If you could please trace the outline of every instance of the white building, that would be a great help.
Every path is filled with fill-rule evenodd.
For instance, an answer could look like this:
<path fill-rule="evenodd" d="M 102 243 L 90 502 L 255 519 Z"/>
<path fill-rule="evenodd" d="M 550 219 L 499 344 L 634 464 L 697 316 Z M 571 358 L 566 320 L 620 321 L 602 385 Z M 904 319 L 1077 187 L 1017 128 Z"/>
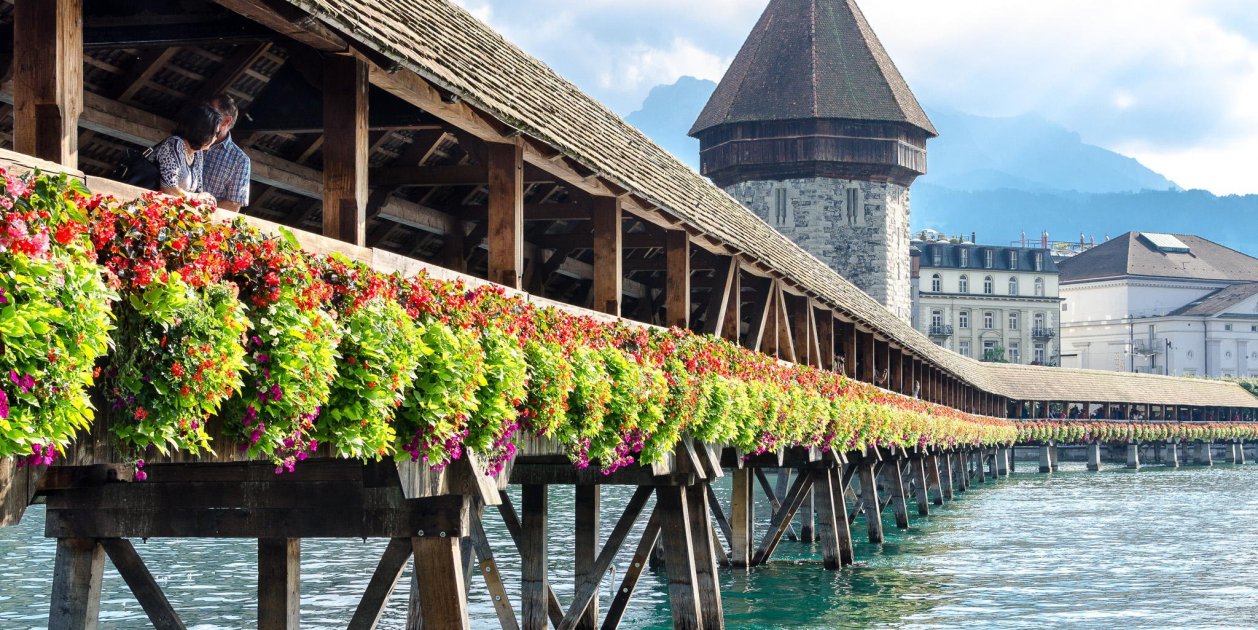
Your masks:
<path fill-rule="evenodd" d="M 1197 236 L 1130 232 L 1060 263 L 1062 306 L 1062 363 L 1069 367 L 1175 375 L 1192 375 L 1216 377 L 1258 376 L 1258 260 Z"/>
<path fill-rule="evenodd" d="M 914 326 L 941 346 L 976 359 L 990 358 L 997 353 L 1010 363 L 1057 365 L 1059 350 L 1057 343 L 1059 318 L 1058 276 L 1056 263 L 1046 250 L 1039 248 L 993 246 L 935 241 L 915 241 L 914 290 Z"/>

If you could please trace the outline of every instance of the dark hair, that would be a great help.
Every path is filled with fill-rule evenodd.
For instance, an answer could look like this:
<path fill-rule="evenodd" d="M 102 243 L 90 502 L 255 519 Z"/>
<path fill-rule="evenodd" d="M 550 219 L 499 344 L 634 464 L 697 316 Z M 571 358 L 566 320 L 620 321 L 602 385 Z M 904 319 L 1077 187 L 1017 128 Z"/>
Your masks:
<path fill-rule="evenodd" d="M 230 94 L 223 92 L 211 99 L 208 103 L 225 117 L 230 117 L 234 121 L 239 119 L 239 109 L 236 101 Z"/>
<path fill-rule="evenodd" d="M 181 138 L 191 147 L 195 149 L 201 149 L 213 142 L 216 137 L 218 128 L 224 118 L 219 112 L 207 105 L 196 106 L 182 118 L 174 132 L 175 135 Z"/>

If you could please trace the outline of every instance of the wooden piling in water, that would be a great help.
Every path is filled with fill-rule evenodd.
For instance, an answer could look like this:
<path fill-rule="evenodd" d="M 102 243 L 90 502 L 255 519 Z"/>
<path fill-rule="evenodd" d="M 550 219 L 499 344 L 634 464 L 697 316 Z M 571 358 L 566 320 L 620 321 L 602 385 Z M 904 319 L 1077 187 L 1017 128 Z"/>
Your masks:
<path fill-rule="evenodd" d="M 1087 470 L 1095 472 L 1102 470 L 1101 445 L 1098 441 L 1087 444 L 1087 452 L 1088 456 L 1087 465 Z"/>
<path fill-rule="evenodd" d="M 883 472 L 886 484 L 889 490 L 891 504 L 898 529 L 908 529 L 909 523 L 906 494 L 903 477 L 903 470 L 904 460 L 897 455 L 889 455 L 884 462 Z"/>
<path fill-rule="evenodd" d="M 1180 467 L 1179 446 L 1178 439 L 1173 438 L 1166 441 L 1166 449 L 1164 452 L 1163 464 L 1169 467 L 1176 468 Z"/>
<path fill-rule="evenodd" d="M 1010 455 L 1011 447 L 1002 446 L 997 449 L 997 471 L 999 476 L 1007 478 L 1010 474 Z"/>
<path fill-rule="evenodd" d="M 1243 445 L 1243 441 L 1239 440 L 1236 440 L 1231 443 L 1232 464 L 1237 465 L 1242 465 L 1245 463 L 1245 459 Z"/>
<path fill-rule="evenodd" d="M 1127 456 L 1126 468 L 1134 470 L 1138 470 L 1141 468 L 1140 457 L 1140 447 L 1139 443 L 1134 442 L 1128 444 L 1126 448 Z"/>
<path fill-rule="evenodd" d="M 941 490 L 941 497 L 949 502 L 954 500 L 953 458 L 953 453 L 949 451 L 943 454 L 942 470 L 943 474 L 940 486 Z"/>
<path fill-rule="evenodd" d="M 730 562 L 734 568 L 746 568 L 750 566 L 754 544 L 754 485 L 751 468 L 744 467 L 732 470 L 732 492 L 730 516 L 732 533 Z"/>
<path fill-rule="evenodd" d="M 1040 446 L 1040 455 L 1039 472 L 1044 473 L 1048 473 L 1052 472 L 1052 446 L 1049 444 L 1045 444 Z"/>
<path fill-rule="evenodd" d="M 928 455 L 928 462 L 927 471 L 929 475 L 929 482 L 930 486 L 935 488 L 933 499 L 933 503 L 937 506 L 942 506 L 945 498 L 945 492 L 941 480 L 940 471 L 939 454 L 933 452 Z"/>
<path fill-rule="evenodd" d="M 929 516 L 929 506 L 928 489 L 929 487 L 928 476 L 926 472 L 926 456 L 919 452 L 911 459 L 913 489 L 919 516 Z"/>
<path fill-rule="evenodd" d="M 1195 445 L 1195 451 L 1194 464 L 1201 466 L 1212 466 L 1213 463 L 1212 442 L 1208 441 L 1198 441 Z"/>
<path fill-rule="evenodd" d="M 857 466 L 861 488 L 862 501 L 867 524 L 869 542 L 873 544 L 881 544 L 884 539 L 881 515 L 881 505 L 878 494 L 877 486 L 876 463 L 865 457 Z"/>

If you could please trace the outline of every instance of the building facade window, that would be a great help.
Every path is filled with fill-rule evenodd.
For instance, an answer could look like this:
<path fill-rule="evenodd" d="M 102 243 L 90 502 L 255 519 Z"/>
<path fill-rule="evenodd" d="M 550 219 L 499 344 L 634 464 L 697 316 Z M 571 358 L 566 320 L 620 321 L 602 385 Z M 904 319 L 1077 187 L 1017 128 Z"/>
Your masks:
<path fill-rule="evenodd" d="M 1008 353 L 1008 360 L 1012 363 L 1020 363 L 1020 346 L 1019 342 L 1009 342 Z"/>
<path fill-rule="evenodd" d="M 1045 329 L 1045 315 L 1042 313 L 1035 313 L 1033 320 L 1033 329 Z"/>
<path fill-rule="evenodd" d="M 1034 255 L 1034 270 L 1038 272 L 1043 270 L 1043 252 L 1036 252 Z"/>
<path fill-rule="evenodd" d="M 986 276 L 984 280 L 984 285 L 983 290 L 984 294 L 990 295 L 994 293 L 994 282 L 992 276 Z"/>
<path fill-rule="evenodd" d="M 1019 291 L 1018 280 L 1016 277 L 1011 277 L 1008 282 L 1009 295 L 1015 296 L 1019 295 Z"/>
<path fill-rule="evenodd" d="M 1232 324 L 1225 324 L 1224 326 L 1224 330 L 1227 331 L 1231 331 L 1234 329 L 1233 328 Z"/>
<path fill-rule="evenodd" d="M 995 313 L 991 311 L 983 312 L 983 325 L 984 329 L 994 329 Z"/>
<path fill-rule="evenodd" d="M 774 215 L 775 225 L 781 227 L 790 225 L 790 221 L 787 189 L 783 187 L 774 188 Z"/>
<path fill-rule="evenodd" d="M 960 311 L 958 314 L 958 326 L 963 329 L 968 329 L 970 326 L 970 311 Z"/>
<path fill-rule="evenodd" d="M 993 268 L 993 262 L 994 254 L 992 250 L 984 250 L 985 257 L 984 264 L 985 264 L 985 268 L 989 269 Z"/>
<path fill-rule="evenodd" d="M 1012 250 L 1008 251 L 1008 259 L 1009 269 L 1014 270 L 1018 269 L 1017 260 L 1017 252 Z"/>
<path fill-rule="evenodd" d="M 963 356 L 969 357 L 971 348 L 970 341 L 968 340 L 961 340 L 958 345 L 958 349 L 959 353 Z"/>
<path fill-rule="evenodd" d="M 959 250 L 960 262 L 960 267 L 964 268 L 969 266 L 969 252 L 968 248 L 962 248 Z"/>
<path fill-rule="evenodd" d="M 1046 348 L 1044 343 L 1035 343 L 1033 350 L 1034 354 L 1033 359 L 1035 363 L 1042 365 L 1046 364 Z"/>
<path fill-rule="evenodd" d="M 932 256 L 933 266 L 937 267 L 941 267 L 943 263 L 943 250 L 942 246 L 937 245 L 932 248 Z"/>
<path fill-rule="evenodd" d="M 1043 278 L 1036 278 L 1034 282 L 1034 289 L 1036 297 L 1045 297 L 1045 283 Z"/>
<path fill-rule="evenodd" d="M 933 274 L 931 281 L 931 290 L 937 293 L 942 291 L 942 280 L 941 275 L 936 273 L 937 274 Z"/>
<path fill-rule="evenodd" d="M 983 356 L 984 360 L 988 359 L 988 355 L 992 353 L 996 348 L 996 341 L 992 340 L 985 340 L 982 342 Z"/>
<path fill-rule="evenodd" d="M 942 310 L 936 309 L 931 311 L 931 327 L 943 327 L 943 314 Z"/>
<path fill-rule="evenodd" d="M 967 275 L 962 275 L 959 279 L 959 283 L 958 287 L 959 293 L 969 293 L 969 281 Z"/>
<path fill-rule="evenodd" d="M 1019 329 L 1019 312 L 1013 311 L 1008 314 L 1008 330 L 1015 331 Z"/>

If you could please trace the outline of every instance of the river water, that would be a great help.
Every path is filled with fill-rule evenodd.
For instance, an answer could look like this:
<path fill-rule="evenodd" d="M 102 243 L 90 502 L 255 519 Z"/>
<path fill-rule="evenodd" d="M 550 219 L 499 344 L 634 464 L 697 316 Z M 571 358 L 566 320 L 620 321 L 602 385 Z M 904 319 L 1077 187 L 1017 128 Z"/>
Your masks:
<path fill-rule="evenodd" d="M 727 625 L 731 628 L 1044 628 L 1252 627 L 1258 624 L 1258 466 L 1201 468 L 1087 471 L 1067 463 L 1063 472 L 1048 475 L 1017 473 L 1010 480 L 975 488 L 928 518 L 913 517 L 911 530 L 899 532 L 888 517 L 888 541 L 880 547 L 858 544 L 858 565 L 836 573 L 821 569 L 817 547 L 784 541 L 772 565 L 748 573 L 721 571 Z M 245 541 L 153 540 L 135 545 L 190 628 L 248 628 L 254 626 L 255 547 Z M 302 627 L 344 628 L 384 546 L 381 541 L 302 541 Z M 19 526 L 0 530 L 0 628 L 43 628 L 47 614 L 54 546 L 42 537 L 43 509 L 35 505 Z M 571 488 L 551 490 L 551 578 L 561 600 L 571 595 Z M 668 628 L 670 624 L 665 576 L 646 573 L 623 628 Z M 101 628 L 147 628 L 149 624 L 119 576 L 109 567 L 103 584 Z M 510 591 L 518 594 L 518 558 L 512 554 L 500 519 L 492 509 L 485 521 Z M 480 575 L 474 577 L 470 598 L 473 628 L 498 627 Z M 604 492 L 604 528 L 609 531 L 629 495 L 625 488 L 609 488 Z M 381 628 L 401 628 L 406 603 L 405 589 L 398 588 Z M 623 567 L 637 539 L 634 535 L 616 564 Z M 863 520 L 853 526 L 854 537 L 863 538 Z"/>

